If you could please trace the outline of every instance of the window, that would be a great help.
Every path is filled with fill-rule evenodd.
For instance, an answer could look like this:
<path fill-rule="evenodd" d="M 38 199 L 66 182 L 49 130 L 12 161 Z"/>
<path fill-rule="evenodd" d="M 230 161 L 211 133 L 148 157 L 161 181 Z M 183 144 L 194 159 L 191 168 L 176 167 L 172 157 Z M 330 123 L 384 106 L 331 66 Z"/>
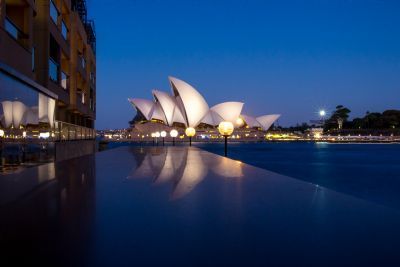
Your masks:
<path fill-rule="evenodd" d="M 61 32 L 65 40 L 67 40 L 68 34 L 68 29 L 64 21 L 62 21 L 62 27 Z"/>
<path fill-rule="evenodd" d="M 79 55 L 79 60 L 82 67 L 83 68 L 85 68 L 86 62 L 83 56 L 84 55 Z"/>
<path fill-rule="evenodd" d="M 58 83 L 59 79 L 58 78 L 58 74 L 59 66 L 53 59 L 49 58 L 49 78 L 53 81 L 57 83 Z"/>
<path fill-rule="evenodd" d="M 16 27 L 12 21 L 7 18 L 6 17 L 5 26 L 6 31 L 16 39 L 18 39 L 19 35 L 19 31 L 17 27 Z"/>
<path fill-rule="evenodd" d="M 61 73 L 61 87 L 66 90 L 67 90 L 68 75 L 66 73 L 62 72 Z"/>
<path fill-rule="evenodd" d="M 31 52 L 32 58 L 32 71 L 35 71 L 35 47 L 32 47 L 32 54 Z"/>
<path fill-rule="evenodd" d="M 57 22 L 59 14 L 58 10 L 53 2 L 54 1 L 50 1 L 50 16 L 55 24 L 57 24 Z"/>

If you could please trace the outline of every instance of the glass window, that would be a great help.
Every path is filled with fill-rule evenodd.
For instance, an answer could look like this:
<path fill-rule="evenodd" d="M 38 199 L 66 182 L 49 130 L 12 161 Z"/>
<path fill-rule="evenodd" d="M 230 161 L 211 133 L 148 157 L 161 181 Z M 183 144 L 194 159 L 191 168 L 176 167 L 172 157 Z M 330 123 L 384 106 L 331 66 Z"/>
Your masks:
<path fill-rule="evenodd" d="M 20 138 L 37 138 L 38 128 L 43 129 L 43 123 L 47 124 L 46 131 L 49 131 L 54 124 L 54 120 L 55 100 L 43 94 L 38 92 L 31 87 L 0 71 L 0 119 L 0 128 L 4 130 L 7 134 L 12 133 L 11 138 L 17 139 Z"/>
<path fill-rule="evenodd" d="M 57 24 L 57 22 L 59 14 L 58 10 L 53 2 L 54 1 L 50 1 L 50 16 L 55 24 Z"/>
<path fill-rule="evenodd" d="M 61 73 L 61 87 L 66 90 L 67 90 L 67 85 L 68 77 L 66 73 L 62 72 Z"/>
<path fill-rule="evenodd" d="M 16 39 L 20 38 L 19 37 L 19 31 L 18 29 L 12 21 L 7 18 L 6 17 L 5 26 L 6 31 Z"/>
<path fill-rule="evenodd" d="M 62 27 L 61 31 L 63 36 L 65 40 L 67 40 L 68 34 L 68 29 L 65 23 L 64 22 L 63 20 L 62 23 Z"/>
<path fill-rule="evenodd" d="M 82 54 L 80 57 L 80 60 L 82 68 L 85 68 L 86 62 Z"/>
<path fill-rule="evenodd" d="M 59 80 L 58 77 L 59 66 L 53 59 L 49 58 L 49 78 L 53 81 L 57 83 L 58 83 Z"/>
<path fill-rule="evenodd" d="M 35 47 L 32 47 L 32 71 L 35 71 Z"/>

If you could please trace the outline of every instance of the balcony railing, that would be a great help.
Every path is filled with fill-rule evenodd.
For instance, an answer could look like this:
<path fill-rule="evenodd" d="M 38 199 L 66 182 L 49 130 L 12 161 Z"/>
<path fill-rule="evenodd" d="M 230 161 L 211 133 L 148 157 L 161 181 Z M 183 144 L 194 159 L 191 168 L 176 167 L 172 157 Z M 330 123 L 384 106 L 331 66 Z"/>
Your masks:
<path fill-rule="evenodd" d="M 95 130 L 90 128 L 75 125 L 59 121 L 56 121 L 56 125 L 55 123 L 56 129 L 55 134 L 56 140 L 73 140 L 90 139 L 94 139 L 95 137 Z"/>
<path fill-rule="evenodd" d="M 58 84 L 59 80 L 59 74 L 58 76 L 59 70 L 59 64 L 54 61 L 53 59 L 49 58 L 49 78 L 53 81 Z"/>

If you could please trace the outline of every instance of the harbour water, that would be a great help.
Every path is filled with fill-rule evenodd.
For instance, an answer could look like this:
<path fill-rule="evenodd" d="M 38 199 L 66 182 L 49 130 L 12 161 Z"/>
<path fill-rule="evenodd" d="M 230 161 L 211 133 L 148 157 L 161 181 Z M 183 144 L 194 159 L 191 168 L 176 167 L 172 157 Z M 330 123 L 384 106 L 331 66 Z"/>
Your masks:
<path fill-rule="evenodd" d="M 229 143 L 228 157 L 238 160 L 251 165 L 325 187 L 333 190 L 387 206 L 400 209 L 400 144 L 364 144 L 350 143 L 342 144 L 303 142 L 274 143 L 270 142 L 256 143 Z M 195 142 L 195 146 L 216 154 L 223 155 L 224 151 L 223 143 L 201 143 Z M 128 145 L 140 146 L 144 144 L 117 143 L 110 143 L 109 148 Z"/>
<path fill-rule="evenodd" d="M 301 142 L 297 143 L 290 142 L 286 143 L 229 143 L 228 156 L 251 165 L 323 186 L 336 191 L 348 194 L 384 205 L 400 209 L 400 144 L 342 144 Z M 222 155 L 224 151 L 223 144 L 217 143 L 213 144 L 202 143 L 197 146 L 211 152 Z"/>

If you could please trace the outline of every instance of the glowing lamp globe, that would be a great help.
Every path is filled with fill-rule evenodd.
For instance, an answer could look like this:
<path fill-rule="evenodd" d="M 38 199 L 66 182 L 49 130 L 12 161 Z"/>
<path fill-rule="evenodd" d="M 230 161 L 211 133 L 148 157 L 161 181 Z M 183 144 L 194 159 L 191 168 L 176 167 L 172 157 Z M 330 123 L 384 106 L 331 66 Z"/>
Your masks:
<path fill-rule="evenodd" d="M 319 113 L 320 116 L 323 117 L 326 115 L 326 111 L 324 110 L 320 110 Z"/>
<path fill-rule="evenodd" d="M 172 138 L 176 138 L 178 135 L 178 131 L 174 129 L 170 131 L 170 135 Z"/>
<path fill-rule="evenodd" d="M 155 137 L 158 138 L 161 136 L 160 132 L 155 132 Z"/>
<path fill-rule="evenodd" d="M 167 136 L 167 135 L 166 131 L 161 131 L 160 135 L 162 136 L 160 137 L 164 137 L 163 138 Z"/>
<path fill-rule="evenodd" d="M 4 137 L 5 133 L 4 130 L 0 129 L 0 137 Z"/>
<path fill-rule="evenodd" d="M 224 121 L 220 123 L 218 127 L 219 133 L 224 136 L 228 136 L 232 134 L 234 130 L 234 127 L 232 123 Z"/>
<path fill-rule="evenodd" d="M 46 139 L 50 137 L 50 133 L 48 132 L 43 132 L 39 134 L 39 138 L 41 138 Z"/>
<path fill-rule="evenodd" d="M 238 119 L 237 117 L 236 123 L 238 126 L 242 126 L 244 124 L 244 120 L 243 119 L 239 117 Z"/>
<path fill-rule="evenodd" d="M 155 138 L 153 137 L 155 137 L 155 133 L 151 133 L 151 137 Z"/>
<path fill-rule="evenodd" d="M 196 131 L 193 127 L 189 127 L 185 130 L 185 134 L 189 137 L 193 137 L 195 135 Z"/>

